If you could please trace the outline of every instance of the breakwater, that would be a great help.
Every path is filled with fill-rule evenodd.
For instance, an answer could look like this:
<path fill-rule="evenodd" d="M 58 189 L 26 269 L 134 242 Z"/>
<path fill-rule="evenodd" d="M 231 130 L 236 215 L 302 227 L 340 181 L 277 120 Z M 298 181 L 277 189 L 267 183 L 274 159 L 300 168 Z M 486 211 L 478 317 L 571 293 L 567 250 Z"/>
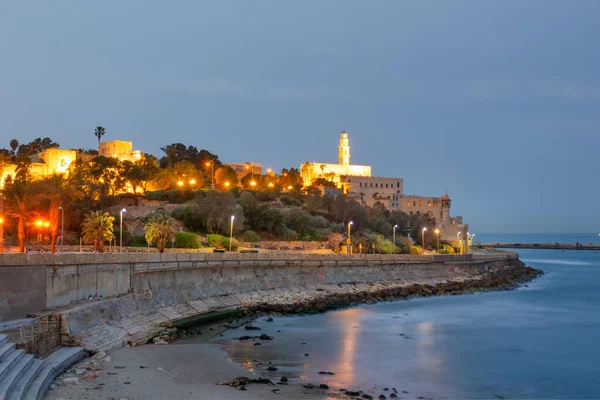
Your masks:
<path fill-rule="evenodd" d="M 43 301 L 47 309 L 60 313 L 63 337 L 68 343 L 80 344 L 93 351 L 113 350 L 126 343 L 135 344 L 143 343 L 169 323 L 215 311 L 239 308 L 264 310 L 264 304 L 280 304 L 292 308 L 326 308 L 334 305 L 351 304 L 362 299 L 373 300 L 417 295 L 416 286 L 435 294 L 452 282 L 459 285 L 452 290 L 478 290 L 493 286 L 493 276 L 505 276 L 500 273 L 514 271 L 513 281 L 529 279 L 531 271 L 525 269 L 515 253 L 506 253 L 483 255 L 330 255 L 283 253 L 240 254 L 236 253 L 214 254 L 191 253 L 141 254 L 55 254 L 4 255 L 0 270 L 0 278 L 10 277 L 15 280 L 9 294 L 18 300 L 19 288 L 34 277 L 38 295 L 44 287 Z M 327 307 L 309 303 L 322 298 L 329 298 Z M 37 305 L 42 299 L 30 293 L 28 298 L 21 297 L 23 307 L 32 295 Z M 372 298 L 366 298 L 366 293 L 373 293 Z"/>

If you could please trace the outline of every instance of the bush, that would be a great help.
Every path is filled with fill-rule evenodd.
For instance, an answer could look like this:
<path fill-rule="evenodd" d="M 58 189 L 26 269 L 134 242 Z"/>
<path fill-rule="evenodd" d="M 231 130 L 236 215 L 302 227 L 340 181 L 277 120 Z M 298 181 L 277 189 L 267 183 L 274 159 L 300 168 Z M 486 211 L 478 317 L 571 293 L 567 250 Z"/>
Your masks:
<path fill-rule="evenodd" d="M 132 235 L 129 231 L 125 230 L 123 232 L 123 245 L 126 246 L 130 245 L 133 239 Z M 118 229 L 114 229 L 113 233 L 114 233 L 116 240 L 117 245 L 119 244 L 120 236 L 120 230 Z"/>
<path fill-rule="evenodd" d="M 440 246 L 439 253 L 442 254 L 455 254 L 454 248 L 452 246 L 445 244 L 441 244 Z"/>
<path fill-rule="evenodd" d="M 192 191 L 188 190 L 171 190 L 168 194 L 167 199 L 169 203 L 174 204 L 180 204 L 185 203 L 185 202 L 194 198 L 194 194 Z"/>
<path fill-rule="evenodd" d="M 209 246 L 218 249 L 224 249 L 229 250 L 230 242 L 229 238 L 218 234 L 207 234 L 207 239 Z M 231 244 L 231 250 L 234 251 L 238 249 L 238 242 L 234 239 Z"/>
<path fill-rule="evenodd" d="M 134 237 L 130 244 L 130 246 L 137 247 L 148 247 L 148 244 L 146 239 L 144 235 L 140 235 L 142 236 L 138 236 Z"/>
<path fill-rule="evenodd" d="M 298 237 L 298 233 L 290 229 L 285 229 L 284 234 L 283 232 L 282 239 L 285 241 L 296 241 Z"/>
<path fill-rule="evenodd" d="M 162 201 L 167 200 L 167 192 L 164 190 L 158 190 L 156 191 L 147 191 L 145 194 L 146 198 L 150 199 L 151 200 L 157 200 Z"/>
<path fill-rule="evenodd" d="M 417 255 L 423 254 L 422 248 L 419 246 L 410 246 L 410 254 Z"/>
<path fill-rule="evenodd" d="M 249 231 L 244 232 L 243 237 L 244 241 L 247 242 L 257 242 L 261 241 L 261 237 L 255 232 L 251 230 L 247 230 Z"/>
<path fill-rule="evenodd" d="M 196 249 L 201 247 L 200 243 L 199 243 L 197 235 L 192 233 L 184 232 L 176 232 L 175 237 L 174 248 L 181 248 Z"/>
<path fill-rule="evenodd" d="M 301 206 L 301 201 L 293 199 L 290 198 L 286 196 L 282 196 L 280 199 L 280 201 L 283 205 L 292 206 Z"/>

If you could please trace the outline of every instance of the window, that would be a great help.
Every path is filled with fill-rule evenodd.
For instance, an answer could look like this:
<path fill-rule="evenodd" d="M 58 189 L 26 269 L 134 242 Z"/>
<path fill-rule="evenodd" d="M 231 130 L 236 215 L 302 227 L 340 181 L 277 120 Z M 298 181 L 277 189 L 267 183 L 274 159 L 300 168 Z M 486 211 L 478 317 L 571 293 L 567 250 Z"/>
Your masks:
<path fill-rule="evenodd" d="M 362 187 L 362 182 L 360 182 L 360 187 Z"/>
<path fill-rule="evenodd" d="M 370 186 L 371 187 L 373 187 L 373 183 L 371 181 Z"/>
<path fill-rule="evenodd" d="M 419 201 L 419 206 L 422 206 L 422 201 Z"/>
<path fill-rule="evenodd" d="M 413 211 L 410 211 L 410 215 L 413 215 Z"/>
<path fill-rule="evenodd" d="M 430 206 L 431 208 L 432 204 L 431 200 L 428 200 L 428 206 Z"/>
<path fill-rule="evenodd" d="M 417 211 L 416 214 L 419 215 L 420 213 L 420 211 Z"/>
<path fill-rule="evenodd" d="M 409 200 L 407 203 L 408 208 L 409 207 L 411 206 L 411 202 Z"/>
<path fill-rule="evenodd" d="M 375 187 L 378 187 L 378 183 L 375 183 Z"/>
<path fill-rule="evenodd" d="M 414 202 L 413 200 L 413 206 L 416 206 L 417 205 L 415 200 Z"/>
<path fill-rule="evenodd" d="M 400 186 L 400 182 L 398 180 L 397 184 L 397 188 L 401 187 Z"/>
<path fill-rule="evenodd" d="M 386 182 L 386 188 L 388 188 L 388 184 Z"/>

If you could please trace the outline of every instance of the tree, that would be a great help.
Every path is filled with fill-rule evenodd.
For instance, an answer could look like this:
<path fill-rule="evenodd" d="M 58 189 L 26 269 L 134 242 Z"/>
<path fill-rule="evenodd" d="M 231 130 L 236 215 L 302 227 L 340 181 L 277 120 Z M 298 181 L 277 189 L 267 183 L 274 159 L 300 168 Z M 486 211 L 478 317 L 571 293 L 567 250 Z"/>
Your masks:
<path fill-rule="evenodd" d="M 55 254 L 56 246 L 56 240 L 58 231 L 59 209 L 60 206 L 68 202 L 71 187 L 67 184 L 67 180 L 63 174 L 55 174 L 37 183 L 36 185 L 39 189 L 39 193 L 43 194 L 44 199 L 49 202 L 47 215 L 50 223 L 51 243 L 51 252 Z"/>
<path fill-rule="evenodd" d="M 27 157 L 40 153 L 48 149 L 53 148 L 58 148 L 60 144 L 53 142 L 50 138 L 46 137 L 47 138 L 37 138 L 29 143 L 19 145 L 17 155 Z"/>
<path fill-rule="evenodd" d="M 216 170 L 215 175 L 215 182 L 218 189 L 224 190 L 238 186 L 238 179 L 236 171 L 232 168 L 228 166 L 223 166 Z M 226 184 L 228 181 L 229 185 Z"/>
<path fill-rule="evenodd" d="M 96 211 L 94 212 L 90 212 L 86 217 L 82 225 L 83 239 L 85 243 L 94 243 L 95 251 L 103 253 L 104 241 L 114 239 L 113 226 L 115 218 L 107 212 Z"/>
<path fill-rule="evenodd" d="M 105 128 L 104 128 L 101 126 L 97 126 L 94 132 L 95 137 L 97 137 L 98 141 L 98 147 L 100 147 L 101 138 L 105 135 Z"/>
<path fill-rule="evenodd" d="M 150 219 L 144 228 L 145 233 L 145 237 L 148 243 L 153 244 L 156 242 L 158 251 L 164 253 L 165 243 L 171 240 L 175 235 L 175 229 L 174 227 L 175 221 L 172 217 L 165 213 L 158 213 L 150 218 Z"/>
<path fill-rule="evenodd" d="M 311 186 L 321 186 L 336 187 L 336 184 L 333 182 L 324 178 L 317 178 L 312 182 Z"/>
<path fill-rule="evenodd" d="M 12 152 L 13 157 L 16 153 L 17 149 L 19 146 L 19 141 L 16 139 L 12 139 L 10 142 L 10 147 L 12 151 Z"/>
<path fill-rule="evenodd" d="M 4 188 L 1 192 L 4 199 L 5 214 L 13 218 L 17 219 L 18 243 L 19 252 L 24 252 L 25 232 L 25 226 L 27 221 L 34 218 L 37 214 L 38 206 L 37 196 L 35 194 L 34 188 L 30 183 L 20 179 L 12 180 L 6 180 Z"/>
<path fill-rule="evenodd" d="M 123 189 L 125 185 L 125 178 L 121 170 L 121 163 L 118 159 L 111 157 L 99 156 L 92 159 L 92 173 L 99 181 L 105 183 L 112 196 L 117 192 Z"/>

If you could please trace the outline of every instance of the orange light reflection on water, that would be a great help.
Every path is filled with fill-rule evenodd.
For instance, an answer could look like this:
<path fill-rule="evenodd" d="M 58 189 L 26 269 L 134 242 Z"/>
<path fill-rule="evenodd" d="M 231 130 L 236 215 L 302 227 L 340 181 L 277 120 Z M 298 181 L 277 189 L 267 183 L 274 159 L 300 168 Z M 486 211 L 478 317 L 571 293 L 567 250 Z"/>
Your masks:
<path fill-rule="evenodd" d="M 332 376 L 328 381 L 329 384 L 335 386 L 355 385 L 355 359 L 357 340 L 357 336 L 361 326 L 361 320 L 360 316 L 365 309 L 355 308 L 335 312 L 332 316 L 335 320 L 335 325 L 341 328 L 342 351 L 332 365 L 332 369 L 337 374 Z"/>

